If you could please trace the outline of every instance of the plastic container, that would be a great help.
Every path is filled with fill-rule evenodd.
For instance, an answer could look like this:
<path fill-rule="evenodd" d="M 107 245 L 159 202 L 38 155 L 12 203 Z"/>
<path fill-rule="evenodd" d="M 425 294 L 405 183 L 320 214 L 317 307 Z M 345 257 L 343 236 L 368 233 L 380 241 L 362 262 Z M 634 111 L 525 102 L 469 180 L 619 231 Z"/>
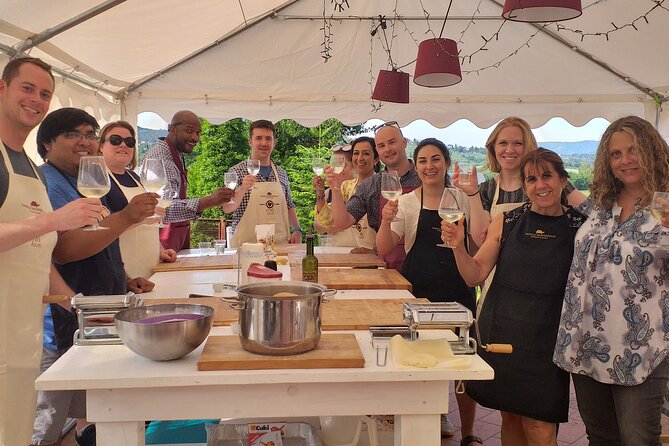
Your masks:
<path fill-rule="evenodd" d="M 270 268 L 264 266 L 258 263 L 252 263 L 249 267 L 247 271 L 247 282 L 250 283 L 258 282 L 269 281 L 281 280 L 283 274 Z"/>
<path fill-rule="evenodd" d="M 206 424 L 207 438 L 207 446 L 248 446 L 248 424 L 218 424 L 220 425 Z M 311 425 L 304 423 L 287 423 L 284 430 L 283 443 L 284 446 L 322 446 L 322 443 L 315 433 Z"/>

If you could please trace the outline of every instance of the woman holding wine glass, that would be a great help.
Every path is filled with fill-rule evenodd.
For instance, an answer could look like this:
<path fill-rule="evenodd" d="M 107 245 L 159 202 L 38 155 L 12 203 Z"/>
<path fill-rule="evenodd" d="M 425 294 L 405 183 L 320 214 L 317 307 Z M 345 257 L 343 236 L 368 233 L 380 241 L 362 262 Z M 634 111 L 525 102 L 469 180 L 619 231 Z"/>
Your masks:
<path fill-rule="evenodd" d="M 141 182 L 139 177 L 133 170 L 137 167 L 136 138 L 135 131 L 131 124 L 125 121 L 116 121 L 109 123 L 102 128 L 99 138 L 99 152 L 104 158 L 110 172 L 111 188 L 107 201 L 110 211 L 117 212 L 126 207 L 132 198 L 139 195 L 145 194 L 148 187 Z M 141 277 L 148 278 L 153 274 L 153 270 L 158 262 L 175 262 L 177 253 L 171 249 L 163 250 L 160 244 L 158 226 L 146 223 L 135 226 L 123 232 L 119 238 L 120 248 L 125 270 L 129 277 Z M 162 168 L 163 175 L 162 186 L 150 191 L 156 193 L 164 186 L 165 180 L 164 168 Z M 158 207 L 166 208 L 164 200 L 159 200 Z M 157 160 L 161 165 L 163 160 Z"/>
<path fill-rule="evenodd" d="M 556 424 L 567 421 L 569 409 L 569 375 L 553 364 L 552 357 L 569 266 L 574 248 L 574 235 L 586 216 L 567 206 L 564 191 L 568 181 L 568 174 L 560 157 L 552 151 L 539 148 L 525 154 L 520 161 L 522 187 L 530 202 L 496 217 L 491 224 L 486 240 L 473 257 L 467 252 L 464 242 L 465 236 L 461 226 L 446 221 L 442 222 L 442 240 L 452 246 L 459 272 L 469 285 L 481 283 L 496 264 L 497 270 L 477 321 L 482 343 L 512 343 L 514 352 L 502 355 L 489 352 L 479 346 L 477 353 L 495 370 L 495 380 L 482 382 L 469 381 L 465 391 L 483 406 L 501 411 L 502 419 L 501 439 L 504 446 L 556 445 Z"/>
<path fill-rule="evenodd" d="M 575 249 L 567 284 L 553 360 L 560 367 L 572 374 L 578 405 L 591 445 L 659 445 L 661 409 L 669 377 L 668 348 L 669 328 L 669 248 L 663 244 L 662 235 L 669 223 L 655 218 L 653 208 L 668 208 L 661 200 L 661 193 L 669 191 L 669 146 L 653 125 L 639 117 L 629 116 L 614 121 L 604 132 L 596 154 L 590 196 L 582 207 L 589 218 L 576 235 Z"/>
<path fill-rule="evenodd" d="M 441 242 L 439 207 L 444 194 L 454 197 L 453 205 L 461 209 L 465 216 L 469 218 L 469 209 L 466 197 L 459 189 L 450 188 L 450 179 L 447 173 L 451 163 L 450 154 L 444 143 L 434 138 L 427 138 L 418 143 L 413 156 L 418 175 L 422 182 L 422 186 L 407 194 L 401 195 L 401 188 L 397 195 L 391 196 L 392 191 L 384 191 L 382 185 L 382 194 L 387 194 L 389 200 L 382 210 L 382 221 L 376 237 L 377 251 L 383 255 L 390 251 L 404 235 L 407 255 L 402 271 L 403 276 L 412 283 L 413 293 L 416 297 L 423 297 L 435 301 L 455 300 L 475 312 L 474 290 L 466 285 L 459 274 L 451 251 L 438 246 Z"/>
<path fill-rule="evenodd" d="M 366 215 L 361 218 L 358 223 L 344 230 L 339 230 L 335 227 L 331 211 L 329 189 L 324 191 L 325 181 L 320 175 L 316 175 L 312 184 L 316 192 L 316 203 L 314 213 L 314 227 L 321 233 L 326 233 L 332 237 L 331 246 L 353 246 L 352 253 L 372 252 L 375 247 L 376 231 L 369 226 Z M 370 177 L 378 170 L 379 158 L 375 146 L 374 138 L 364 136 L 356 139 L 350 144 L 351 150 L 343 152 L 352 153 L 351 160 L 354 173 L 354 178 L 346 178 L 346 168 L 338 175 L 342 178 L 341 187 L 342 198 L 345 204 L 354 193 L 359 183 Z"/>

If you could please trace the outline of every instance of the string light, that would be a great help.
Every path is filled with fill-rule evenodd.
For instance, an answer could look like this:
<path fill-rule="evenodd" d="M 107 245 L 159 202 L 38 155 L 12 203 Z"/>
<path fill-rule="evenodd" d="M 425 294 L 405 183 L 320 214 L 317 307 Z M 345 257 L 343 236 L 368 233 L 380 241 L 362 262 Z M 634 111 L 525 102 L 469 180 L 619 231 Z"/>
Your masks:
<path fill-rule="evenodd" d="M 640 15 L 630 22 L 622 25 L 617 25 L 613 22 L 611 22 L 612 28 L 606 31 L 596 32 L 585 32 L 579 29 L 573 29 L 565 26 L 559 23 L 556 23 L 558 33 L 559 31 L 565 31 L 580 35 L 581 41 L 582 41 L 587 37 L 599 37 L 604 36 L 607 42 L 609 40 L 609 36 L 614 33 L 622 30 L 631 27 L 638 32 L 637 23 L 642 21 L 646 24 L 649 24 L 648 16 L 655 11 L 661 9 L 669 12 L 669 8 L 663 5 L 666 0 L 653 0 L 654 6 L 644 14 Z"/>
<path fill-rule="evenodd" d="M 319 29 L 323 32 L 323 41 L 321 44 L 322 47 L 321 52 L 321 56 L 326 64 L 331 57 L 332 57 L 331 52 L 332 36 L 333 38 L 331 18 L 333 16 L 327 17 L 326 14 L 326 0 L 323 0 L 323 27 Z"/>
<path fill-rule="evenodd" d="M 333 6 L 334 11 L 339 12 L 343 12 L 345 8 L 346 9 L 351 7 L 350 6 L 348 2 L 348 0 L 331 0 L 331 3 Z"/>

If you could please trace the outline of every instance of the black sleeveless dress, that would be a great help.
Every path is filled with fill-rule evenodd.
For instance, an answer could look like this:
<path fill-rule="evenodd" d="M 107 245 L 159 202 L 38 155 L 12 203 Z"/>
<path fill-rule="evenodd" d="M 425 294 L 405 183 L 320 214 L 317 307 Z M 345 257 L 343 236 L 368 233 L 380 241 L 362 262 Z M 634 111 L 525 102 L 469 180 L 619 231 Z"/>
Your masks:
<path fill-rule="evenodd" d="M 469 381 L 465 389 L 471 397 L 483 406 L 551 423 L 567 422 L 569 406 L 569 374 L 553 364 L 552 358 L 561 312 L 567 277 L 572 260 L 574 239 L 577 230 L 586 218 L 579 212 L 570 208 L 561 216 L 544 216 L 531 211 L 529 203 L 504 214 L 502 242 L 495 276 L 479 317 L 479 324 L 482 343 L 509 343 L 513 345 L 513 354 L 489 353 L 479 347 L 478 354 L 494 369 L 495 377 L 493 381 Z"/>

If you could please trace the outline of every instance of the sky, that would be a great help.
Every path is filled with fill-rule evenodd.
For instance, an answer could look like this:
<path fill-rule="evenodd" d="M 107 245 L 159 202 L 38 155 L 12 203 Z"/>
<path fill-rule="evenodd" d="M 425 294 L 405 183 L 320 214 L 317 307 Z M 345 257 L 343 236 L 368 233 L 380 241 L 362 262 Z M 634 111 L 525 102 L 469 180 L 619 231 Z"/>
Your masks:
<path fill-rule="evenodd" d="M 404 135 L 408 138 L 420 140 L 429 137 L 437 138 L 448 144 L 459 145 L 467 147 L 474 146 L 483 147 L 487 138 L 494 126 L 482 130 L 468 120 L 460 120 L 443 129 L 436 128 L 424 120 L 417 120 L 402 129 Z M 610 122 L 602 118 L 596 118 L 581 127 L 575 127 L 562 118 L 553 118 L 544 125 L 533 131 L 538 142 L 570 142 L 588 140 L 598 141 Z M 154 113 L 139 113 L 138 120 L 138 126 L 154 129 L 167 129 L 167 123 Z M 371 120 L 366 123 L 368 127 L 381 123 L 381 120 Z"/>

